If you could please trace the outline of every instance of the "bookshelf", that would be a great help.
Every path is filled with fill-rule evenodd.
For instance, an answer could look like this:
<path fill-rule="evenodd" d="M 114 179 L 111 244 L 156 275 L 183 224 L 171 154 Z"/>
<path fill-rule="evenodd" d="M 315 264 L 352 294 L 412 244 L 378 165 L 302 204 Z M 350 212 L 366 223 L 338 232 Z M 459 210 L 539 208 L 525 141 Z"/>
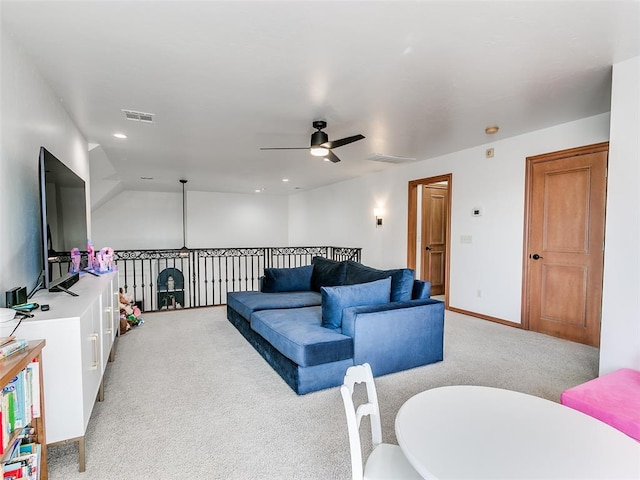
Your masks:
<path fill-rule="evenodd" d="M 45 410 L 42 359 L 41 354 L 46 342 L 45 340 L 33 340 L 28 343 L 27 347 L 5 358 L 0 360 L 0 388 L 4 388 L 8 384 L 34 360 L 40 364 L 38 379 L 40 387 L 38 400 L 40 409 L 40 416 L 31 420 L 30 426 L 34 428 L 35 441 L 39 444 L 41 449 L 40 453 L 39 480 L 48 480 L 47 457 L 47 448 L 45 428 Z"/>

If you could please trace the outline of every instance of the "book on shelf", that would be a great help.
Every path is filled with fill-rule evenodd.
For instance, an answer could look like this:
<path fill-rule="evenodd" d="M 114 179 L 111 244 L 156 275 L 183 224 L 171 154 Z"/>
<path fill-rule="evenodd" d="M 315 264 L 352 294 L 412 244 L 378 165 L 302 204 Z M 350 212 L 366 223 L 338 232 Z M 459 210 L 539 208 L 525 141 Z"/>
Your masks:
<path fill-rule="evenodd" d="M 7 386 L 1 390 L 1 395 L 2 425 L 1 425 L 3 441 L 0 450 L 0 454 L 4 454 L 12 436 L 12 433 L 15 429 L 15 400 L 16 396 L 15 391 L 15 387 L 11 387 Z"/>
<path fill-rule="evenodd" d="M 31 417 L 32 419 L 41 417 L 40 394 L 40 363 L 34 359 L 27 367 L 27 372 L 31 373 L 28 377 L 29 390 L 30 398 L 29 396 L 31 411 Z"/>
<path fill-rule="evenodd" d="M 10 462 L 11 458 L 18 456 L 19 448 L 25 438 L 31 438 L 33 428 L 30 427 L 25 429 L 19 428 L 14 431 L 4 450 L 0 461 L 3 465 Z"/>
<path fill-rule="evenodd" d="M 14 405 L 14 410 L 13 429 L 20 428 L 26 426 L 25 419 L 26 418 L 24 404 L 25 406 L 24 377 L 24 370 L 21 370 L 3 389 L 8 389 L 13 392 L 15 392 Z"/>
<path fill-rule="evenodd" d="M 0 347 L 0 359 L 4 358 L 10 355 L 27 347 L 29 341 L 25 339 L 15 339 L 1 346 Z"/>

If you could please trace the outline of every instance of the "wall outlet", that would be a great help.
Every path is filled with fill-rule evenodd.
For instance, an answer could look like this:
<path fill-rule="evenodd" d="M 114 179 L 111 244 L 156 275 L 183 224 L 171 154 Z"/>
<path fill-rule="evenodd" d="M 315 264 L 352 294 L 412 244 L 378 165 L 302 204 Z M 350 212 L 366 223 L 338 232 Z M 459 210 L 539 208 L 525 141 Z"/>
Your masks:
<path fill-rule="evenodd" d="M 493 158 L 495 153 L 494 148 L 487 148 L 485 154 L 486 158 Z"/>

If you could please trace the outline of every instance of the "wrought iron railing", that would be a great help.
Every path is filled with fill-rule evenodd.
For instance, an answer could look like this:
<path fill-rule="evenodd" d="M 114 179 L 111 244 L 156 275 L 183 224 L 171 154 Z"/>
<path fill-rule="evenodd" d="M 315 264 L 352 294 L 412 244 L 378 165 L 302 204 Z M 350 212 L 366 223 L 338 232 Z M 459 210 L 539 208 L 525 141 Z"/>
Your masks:
<path fill-rule="evenodd" d="M 226 292 L 258 290 L 260 277 L 264 275 L 264 269 L 271 267 L 282 268 L 309 265 L 313 257 L 320 256 L 336 260 L 348 260 L 361 261 L 361 249 L 345 247 L 304 247 L 214 248 L 203 249 L 137 250 L 118 250 L 114 252 L 115 262 L 118 267 L 120 287 L 131 295 L 144 312 L 178 308 L 189 308 L 221 305 L 226 304 Z M 60 272 L 68 270 L 69 257 L 60 255 L 57 266 Z"/>

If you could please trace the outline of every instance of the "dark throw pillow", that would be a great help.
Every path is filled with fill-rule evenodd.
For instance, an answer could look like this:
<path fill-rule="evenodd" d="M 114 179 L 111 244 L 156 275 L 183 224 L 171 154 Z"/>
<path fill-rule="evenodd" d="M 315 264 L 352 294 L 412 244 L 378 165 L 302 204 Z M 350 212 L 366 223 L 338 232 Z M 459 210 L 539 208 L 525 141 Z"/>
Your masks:
<path fill-rule="evenodd" d="M 265 268 L 262 291 L 266 293 L 288 292 L 295 291 L 310 291 L 312 274 L 314 268 L 312 264 L 307 266 L 288 268 Z"/>
<path fill-rule="evenodd" d="M 391 285 L 391 302 L 402 301 L 407 301 L 412 299 L 413 284 L 415 275 L 414 270 L 407 268 L 388 270 L 380 270 L 352 261 L 347 261 L 346 275 L 344 284 L 349 285 L 373 281 L 379 279 L 385 278 L 390 276 L 392 280 Z"/>
<path fill-rule="evenodd" d="M 314 257 L 312 260 L 312 264 L 314 268 L 311 280 L 311 290 L 319 292 L 322 286 L 334 286 L 343 285 L 344 283 L 346 272 L 346 262 L 341 262 L 321 257 Z"/>

